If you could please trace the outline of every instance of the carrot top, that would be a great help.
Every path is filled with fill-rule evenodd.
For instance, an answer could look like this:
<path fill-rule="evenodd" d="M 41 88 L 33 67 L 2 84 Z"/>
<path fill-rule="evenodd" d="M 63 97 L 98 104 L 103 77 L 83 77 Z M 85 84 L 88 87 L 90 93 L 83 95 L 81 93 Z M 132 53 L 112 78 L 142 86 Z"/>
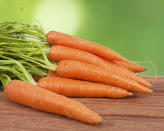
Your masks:
<path fill-rule="evenodd" d="M 50 61 L 47 56 L 46 51 L 49 46 L 46 42 L 45 38 L 45 34 L 42 29 L 38 26 L 36 25 L 32 25 L 24 23 L 16 22 L 3 22 L 5 23 L 0 23 L 0 75 L 0 80 L 3 85 L 4 85 L 9 81 L 12 79 L 19 79 L 33 84 L 37 84 L 36 83 L 32 77 L 33 73 L 35 75 L 42 76 L 40 77 L 46 76 L 48 70 L 55 70 L 56 66 L 54 62 Z"/>

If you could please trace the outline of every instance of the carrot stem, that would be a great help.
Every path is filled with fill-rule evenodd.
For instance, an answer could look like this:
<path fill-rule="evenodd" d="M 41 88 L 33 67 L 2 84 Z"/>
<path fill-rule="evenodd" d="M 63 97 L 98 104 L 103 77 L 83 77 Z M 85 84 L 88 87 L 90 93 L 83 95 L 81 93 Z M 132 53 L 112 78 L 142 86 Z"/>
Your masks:
<path fill-rule="evenodd" d="M 0 60 L 0 63 L 5 63 L 10 65 L 11 64 L 16 64 L 22 72 L 26 80 L 32 84 L 36 85 L 36 83 L 33 79 L 29 72 L 27 71 L 26 70 L 23 65 L 19 62 L 13 59 L 14 60 L 9 60 L 11 59 L 7 60 Z M 13 71 L 11 67 L 11 69 L 6 67 L 2 67 L 0 68 L 4 70 L 5 69 L 6 69 L 11 71 L 17 74 L 18 78 L 19 77 L 18 73 L 15 72 L 17 71 Z"/>
<path fill-rule="evenodd" d="M 0 80 L 2 83 L 3 87 L 2 88 L 10 81 L 11 81 L 11 78 L 6 74 L 1 74 L 0 76 Z"/>

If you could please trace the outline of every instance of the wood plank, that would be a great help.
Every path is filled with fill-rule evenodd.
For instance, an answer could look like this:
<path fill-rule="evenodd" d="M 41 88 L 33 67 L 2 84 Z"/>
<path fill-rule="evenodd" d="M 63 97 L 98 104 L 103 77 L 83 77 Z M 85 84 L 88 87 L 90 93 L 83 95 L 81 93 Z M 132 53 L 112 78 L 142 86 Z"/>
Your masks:
<path fill-rule="evenodd" d="M 106 131 L 110 130 L 115 131 L 143 131 L 147 130 L 152 131 L 163 131 L 164 129 L 164 87 L 163 89 L 164 83 L 164 77 L 158 77 L 153 87 L 154 93 L 149 95 L 141 94 L 135 94 L 134 96 L 123 99 L 96 98 L 72 98 L 81 102 L 93 110 L 101 115 L 104 120 L 103 124 L 98 126 L 94 126 L 77 121 L 58 115 L 44 112 L 35 110 L 18 104 L 16 104 L 10 101 L 4 96 L 3 92 L 0 92 L 0 131 L 59 131 L 93 131 L 91 130 L 98 131 Z M 153 77 L 146 77 L 149 81 L 153 81 Z"/>

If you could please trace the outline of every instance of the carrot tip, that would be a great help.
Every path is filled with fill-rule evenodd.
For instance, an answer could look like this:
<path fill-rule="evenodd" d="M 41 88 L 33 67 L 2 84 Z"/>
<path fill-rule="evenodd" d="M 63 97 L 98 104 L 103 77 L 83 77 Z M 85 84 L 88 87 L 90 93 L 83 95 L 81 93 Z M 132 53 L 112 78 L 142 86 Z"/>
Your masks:
<path fill-rule="evenodd" d="M 147 83 L 147 87 L 151 87 L 152 85 L 153 84 Z"/>
<path fill-rule="evenodd" d="M 148 94 L 152 94 L 153 92 L 153 90 L 149 89 L 147 91 Z"/>
<path fill-rule="evenodd" d="M 144 68 L 143 69 L 138 71 L 138 73 L 143 72 L 144 72 L 148 69 Z"/>
<path fill-rule="evenodd" d="M 128 92 L 128 96 L 132 96 L 133 94 L 134 93 Z"/>
<path fill-rule="evenodd" d="M 150 93 L 153 93 L 153 90 L 150 90 Z"/>
<path fill-rule="evenodd" d="M 149 82 L 145 81 L 144 84 L 145 87 L 151 87 L 152 86 Z"/>
<path fill-rule="evenodd" d="M 104 120 L 102 118 L 99 123 L 100 124 L 104 123 Z"/>

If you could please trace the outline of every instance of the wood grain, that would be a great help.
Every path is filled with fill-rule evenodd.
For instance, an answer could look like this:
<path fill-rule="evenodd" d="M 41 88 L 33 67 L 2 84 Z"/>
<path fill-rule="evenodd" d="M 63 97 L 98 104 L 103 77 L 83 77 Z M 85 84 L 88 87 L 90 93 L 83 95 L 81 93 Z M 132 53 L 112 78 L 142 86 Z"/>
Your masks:
<path fill-rule="evenodd" d="M 61 116 L 44 112 L 39 111 L 14 103 L 6 99 L 3 93 L 4 92 L 0 92 L 0 131 L 78 131 L 119 131 L 163 131 L 164 129 L 164 77 L 158 77 L 155 84 L 153 86 L 154 93 L 149 95 L 139 94 L 135 94 L 134 96 L 124 99 L 120 99 L 98 98 L 73 98 L 81 102 L 102 116 L 104 120 L 103 124 L 98 126 L 94 126 L 77 121 Z M 150 81 L 152 81 L 153 77 L 145 77 Z"/>

